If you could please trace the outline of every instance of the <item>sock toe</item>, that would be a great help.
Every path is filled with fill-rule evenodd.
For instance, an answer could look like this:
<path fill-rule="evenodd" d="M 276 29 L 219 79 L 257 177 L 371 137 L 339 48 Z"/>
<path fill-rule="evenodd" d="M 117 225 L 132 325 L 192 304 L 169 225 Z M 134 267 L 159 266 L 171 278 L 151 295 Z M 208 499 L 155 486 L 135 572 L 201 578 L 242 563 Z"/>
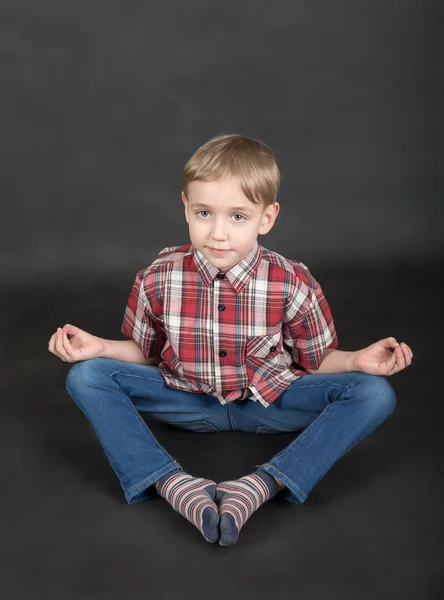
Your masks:
<path fill-rule="evenodd" d="M 222 546 L 230 546 L 236 544 L 239 536 L 239 531 L 235 523 L 233 516 L 227 513 L 222 513 L 220 520 L 220 535 L 219 544 Z"/>
<path fill-rule="evenodd" d="M 199 529 L 208 542 L 213 543 L 217 541 L 219 537 L 219 519 L 218 506 L 214 503 L 214 499 L 216 492 L 216 483 L 213 481 L 194 477 L 177 469 L 160 478 L 157 485 L 157 490 L 158 494 L 165 498 L 173 508 Z"/>
<path fill-rule="evenodd" d="M 202 517 L 202 533 L 204 537 L 208 542 L 213 543 L 217 542 L 219 538 L 219 522 L 220 520 L 218 512 L 212 507 L 207 507 L 204 511 Z"/>

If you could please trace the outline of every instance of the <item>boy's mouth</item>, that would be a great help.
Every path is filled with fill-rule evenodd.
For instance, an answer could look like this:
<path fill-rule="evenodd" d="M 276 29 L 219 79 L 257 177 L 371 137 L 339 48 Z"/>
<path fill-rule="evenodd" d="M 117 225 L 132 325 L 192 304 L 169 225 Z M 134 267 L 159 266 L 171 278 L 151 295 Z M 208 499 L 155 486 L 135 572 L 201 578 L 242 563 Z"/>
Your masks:
<path fill-rule="evenodd" d="M 224 254 L 228 252 L 230 251 L 226 249 L 221 249 L 209 247 L 207 247 L 210 251 L 216 254 Z"/>

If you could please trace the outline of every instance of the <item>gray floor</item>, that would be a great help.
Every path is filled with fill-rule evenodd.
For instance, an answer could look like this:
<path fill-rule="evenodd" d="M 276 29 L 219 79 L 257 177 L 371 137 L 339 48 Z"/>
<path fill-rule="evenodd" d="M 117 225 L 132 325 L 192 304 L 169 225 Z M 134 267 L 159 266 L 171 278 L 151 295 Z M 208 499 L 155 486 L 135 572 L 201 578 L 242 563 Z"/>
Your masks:
<path fill-rule="evenodd" d="M 105 338 L 120 339 L 119 329 L 133 274 L 110 280 L 90 279 L 68 271 L 56 280 L 2 289 L 2 385 L 1 420 L 2 491 L 0 501 L 2 520 L 0 582 L 3 599 L 35 598 L 47 600 L 145 598 L 169 599 L 179 596 L 200 598 L 353 599 L 430 599 L 443 597 L 443 479 L 442 394 L 439 385 L 442 368 L 442 326 L 438 319 L 437 280 L 444 264 L 383 269 L 314 271 L 333 310 L 341 349 L 353 350 L 391 334 L 411 345 L 415 360 L 410 368 L 390 379 L 399 397 L 396 412 L 375 432 L 342 458 L 317 486 L 303 505 L 295 506 L 278 498 L 263 506 L 244 527 L 237 545 L 228 549 L 206 543 L 197 530 L 160 499 L 129 506 L 91 428 L 63 388 L 68 366 L 46 351 L 48 339 L 57 326 L 68 321 Z M 261 436 L 240 433 L 195 434 L 157 425 L 153 428 L 159 439 L 190 473 L 219 480 L 244 475 L 293 440 L 293 435 Z"/>

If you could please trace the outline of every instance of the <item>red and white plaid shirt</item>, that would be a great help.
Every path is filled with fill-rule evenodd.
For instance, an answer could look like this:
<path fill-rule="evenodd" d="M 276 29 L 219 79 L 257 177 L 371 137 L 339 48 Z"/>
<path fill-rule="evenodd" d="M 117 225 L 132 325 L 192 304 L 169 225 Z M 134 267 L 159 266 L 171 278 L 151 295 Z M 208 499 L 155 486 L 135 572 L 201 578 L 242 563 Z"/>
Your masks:
<path fill-rule="evenodd" d="M 225 273 L 220 273 L 192 244 L 165 248 L 151 265 L 137 274 L 127 304 L 121 330 L 124 335 L 135 340 L 146 358 L 161 355 L 159 367 L 167 385 L 177 389 L 216 396 L 221 403 L 247 398 L 258 400 L 266 407 L 282 394 L 292 381 L 306 373 L 302 368 L 317 369 L 322 355 L 327 348 L 337 348 L 338 341 L 331 312 L 320 286 L 303 263 L 288 259 L 256 243 L 247 256 Z"/>

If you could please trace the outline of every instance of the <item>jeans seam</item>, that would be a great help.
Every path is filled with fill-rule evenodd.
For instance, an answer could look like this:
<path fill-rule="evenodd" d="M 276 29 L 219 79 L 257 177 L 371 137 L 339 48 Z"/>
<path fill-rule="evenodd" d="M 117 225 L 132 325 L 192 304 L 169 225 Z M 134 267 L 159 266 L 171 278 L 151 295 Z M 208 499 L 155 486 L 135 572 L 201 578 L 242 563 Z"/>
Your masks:
<path fill-rule="evenodd" d="M 260 466 L 263 467 L 268 467 L 273 470 L 277 472 L 279 475 L 279 479 L 280 479 L 284 482 L 282 483 L 290 482 L 298 491 L 302 496 L 307 497 L 308 494 L 300 487 L 289 477 L 283 473 L 277 468 L 273 465 L 269 463 L 266 463 Z"/>
<path fill-rule="evenodd" d="M 227 406 L 228 417 L 233 430 L 236 431 L 237 431 L 237 424 L 236 419 L 234 415 L 234 409 L 232 412 L 230 405 L 230 403 L 228 403 Z"/>
<path fill-rule="evenodd" d="M 122 375 L 126 377 L 130 377 L 139 379 L 143 379 L 152 382 L 157 382 L 156 378 L 150 377 L 144 377 L 130 373 L 128 373 L 118 370 L 109 373 L 110 378 L 117 374 Z M 162 376 L 161 376 L 164 383 L 165 383 L 165 381 Z"/>

